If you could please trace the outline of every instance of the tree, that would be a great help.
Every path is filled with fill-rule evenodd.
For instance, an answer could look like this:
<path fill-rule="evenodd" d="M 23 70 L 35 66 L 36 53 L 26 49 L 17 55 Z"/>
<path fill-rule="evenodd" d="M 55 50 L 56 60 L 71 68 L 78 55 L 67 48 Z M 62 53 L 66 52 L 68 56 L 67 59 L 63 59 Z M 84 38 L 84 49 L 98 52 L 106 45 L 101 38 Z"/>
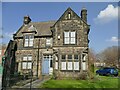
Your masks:
<path fill-rule="evenodd" d="M 106 48 L 103 52 L 99 53 L 97 59 L 101 60 L 105 62 L 107 66 L 118 66 L 118 59 L 119 61 L 118 56 L 118 50 L 119 50 L 117 46 L 114 46 Z"/>
<path fill-rule="evenodd" d="M 89 76 L 92 80 L 94 77 L 94 63 L 96 60 L 96 56 L 95 58 L 96 55 L 94 50 L 90 48 L 89 51 L 89 59 L 88 64 L 89 72 L 88 70 Z"/>

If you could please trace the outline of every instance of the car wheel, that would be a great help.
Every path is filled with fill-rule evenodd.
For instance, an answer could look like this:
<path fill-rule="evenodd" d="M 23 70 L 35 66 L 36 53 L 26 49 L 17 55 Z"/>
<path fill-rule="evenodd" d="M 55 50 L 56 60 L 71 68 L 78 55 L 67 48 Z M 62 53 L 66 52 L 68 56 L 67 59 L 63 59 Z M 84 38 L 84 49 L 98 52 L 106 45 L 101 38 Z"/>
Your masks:
<path fill-rule="evenodd" d="M 109 73 L 105 74 L 108 76 L 111 76 L 111 74 Z"/>
<path fill-rule="evenodd" d="M 117 75 L 119 74 L 114 74 L 115 77 L 119 76 Z"/>

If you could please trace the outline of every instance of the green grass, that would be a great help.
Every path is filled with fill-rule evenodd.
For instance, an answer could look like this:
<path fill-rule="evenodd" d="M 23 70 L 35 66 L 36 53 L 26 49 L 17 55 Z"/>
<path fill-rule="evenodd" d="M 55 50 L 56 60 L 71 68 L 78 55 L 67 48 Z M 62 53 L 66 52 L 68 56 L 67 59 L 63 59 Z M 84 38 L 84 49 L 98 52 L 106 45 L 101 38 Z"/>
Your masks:
<path fill-rule="evenodd" d="M 40 84 L 39 88 L 118 88 L 118 78 L 110 77 L 101 76 L 97 76 L 96 79 L 92 80 L 52 80 L 54 79 L 49 80 L 41 85 Z"/>

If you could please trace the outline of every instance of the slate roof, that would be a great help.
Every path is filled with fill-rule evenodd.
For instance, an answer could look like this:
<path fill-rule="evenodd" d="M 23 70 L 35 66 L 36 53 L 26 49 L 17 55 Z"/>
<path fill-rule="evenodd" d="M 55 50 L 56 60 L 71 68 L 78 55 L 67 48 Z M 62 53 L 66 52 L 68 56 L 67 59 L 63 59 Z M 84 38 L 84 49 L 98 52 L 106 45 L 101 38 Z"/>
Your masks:
<path fill-rule="evenodd" d="M 38 35 L 41 35 L 39 36 L 44 35 L 52 35 L 52 32 L 50 31 L 50 27 L 54 25 L 55 21 L 50 21 L 46 22 L 35 22 L 29 23 L 35 27 L 38 33 Z"/>
<path fill-rule="evenodd" d="M 50 29 L 51 26 L 55 26 L 56 23 L 62 19 L 64 15 L 67 11 L 71 11 L 75 14 L 77 18 L 84 22 L 86 25 L 91 26 L 86 23 L 88 22 L 86 22 L 79 16 L 69 7 L 57 21 L 53 21 L 39 22 L 29 22 L 29 24 L 21 26 L 21 28 L 13 35 L 19 36 L 17 37 L 22 36 L 24 35 L 21 33 L 32 32 L 36 32 L 38 33 L 34 35 L 37 36 L 48 36 L 52 35 L 52 33 Z M 29 29 L 32 28 L 32 30 Z"/>
<path fill-rule="evenodd" d="M 21 36 L 22 34 L 23 33 L 28 32 L 33 32 L 33 31 L 37 32 L 36 36 L 45 36 L 49 35 L 47 36 L 52 35 L 52 33 L 50 29 L 50 27 L 54 25 L 56 21 L 48 21 L 44 22 L 31 22 L 27 25 L 24 25 L 15 33 L 20 35 L 16 35 L 18 36 Z M 33 28 L 34 26 L 34 29 L 32 30 L 28 30 L 31 29 L 31 26 Z M 21 33 L 20 33 L 20 32 L 21 32 Z"/>

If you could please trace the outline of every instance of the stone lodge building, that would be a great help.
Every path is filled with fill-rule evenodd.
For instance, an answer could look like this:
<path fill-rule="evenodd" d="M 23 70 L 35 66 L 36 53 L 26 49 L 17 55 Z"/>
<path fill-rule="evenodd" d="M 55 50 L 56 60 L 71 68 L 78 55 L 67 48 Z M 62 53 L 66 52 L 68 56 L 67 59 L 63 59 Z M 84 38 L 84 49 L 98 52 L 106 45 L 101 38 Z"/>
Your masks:
<path fill-rule="evenodd" d="M 75 78 L 79 78 L 83 73 L 87 75 L 88 65 L 88 45 L 89 41 L 88 36 L 90 29 L 90 25 L 87 24 L 87 11 L 84 7 L 81 11 L 81 16 L 79 16 L 70 8 L 69 7 L 57 21 L 37 22 L 32 22 L 29 16 L 25 16 L 24 19 L 24 23 L 20 28 L 13 36 L 14 40 L 17 44 L 17 50 L 15 53 L 15 57 L 16 61 L 15 65 L 20 73 L 23 74 L 29 73 L 32 68 L 33 74 L 33 76 L 41 78 L 40 77 L 43 75 L 53 74 L 55 78 L 61 78 L 59 79 L 66 78 L 71 78 L 71 77 Z"/>

